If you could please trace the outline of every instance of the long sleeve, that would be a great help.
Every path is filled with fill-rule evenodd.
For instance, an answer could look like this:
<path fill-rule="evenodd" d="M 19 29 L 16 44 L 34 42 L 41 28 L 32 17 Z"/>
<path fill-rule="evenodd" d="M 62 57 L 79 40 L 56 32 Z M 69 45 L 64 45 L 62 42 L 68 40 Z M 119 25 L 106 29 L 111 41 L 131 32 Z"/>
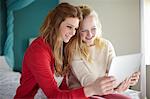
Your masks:
<path fill-rule="evenodd" d="M 79 56 L 77 52 L 75 52 L 73 60 L 71 66 L 72 64 L 72 71 L 73 75 L 77 78 L 81 85 L 82 86 L 86 86 L 91 83 L 95 81 L 98 77 L 103 77 L 106 73 L 108 68 L 111 63 L 112 58 L 115 57 L 115 52 L 113 47 L 111 43 L 107 40 L 103 39 L 103 41 L 105 45 L 106 46 L 100 49 L 97 49 L 95 46 L 89 47 L 89 51 L 92 58 L 92 63 L 90 63 L 80 56 Z M 71 79 L 69 80 L 71 84 L 70 83 L 70 88 L 72 88 L 76 86 L 77 86 L 77 84 L 70 81 L 73 79 Z"/>
<path fill-rule="evenodd" d="M 107 72 L 109 70 L 110 66 L 111 63 L 113 58 L 117 56 L 116 55 L 113 45 L 111 44 L 112 43 L 107 40 L 106 44 L 107 42 L 107 54 L 108 52 L 107 57 Z"/>
<path fill-rule="evenodd" d="M 50 99 L 69 99 L 86 98 L 84 94 L 83 87 L 77 89 L 71 90 L 60 90 L 57 85 L 57 83 L 54 78 L 54 72 L 53 68 L 54 64 L 54 61 L 51 56 L 52 56 L 52 54 L 46 46 L 42 46 L 42 43 L 38 44 L 35 44 L 31 45 L 32 47 L 28 49 L 26 54 L 24 58 L 23 67 L 23 69 L 21 81 L 21 85 L 18 89 L 15 97 L 17 99 L 21 97 L 26 98 L 33 98 L 39 87 L 40 88 L 41 88 L 45 95 Z"/>
<path fill-rule="evenodd" d="M 80 60 L 79 56 L 75 56 L 77 57 L 73 60 L 72 65 L 72 73 L 73 73 L 76 78 L 77 76 L 77 78 L 82 86 L 86 86 L 90 84 L 91 83 L 96 80 L 97 76 L 96 78 L 95 76 L 90 69 L 90 67 L 89 69 L 87 65 L 81 58 Z"/>

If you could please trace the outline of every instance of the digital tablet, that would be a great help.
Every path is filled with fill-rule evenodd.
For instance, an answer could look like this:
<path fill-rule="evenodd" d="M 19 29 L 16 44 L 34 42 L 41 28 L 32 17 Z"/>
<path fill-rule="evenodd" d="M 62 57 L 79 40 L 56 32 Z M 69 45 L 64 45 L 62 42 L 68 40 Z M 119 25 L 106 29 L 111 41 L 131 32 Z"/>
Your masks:
<path fill-rule="evenodd" d="M 132 54 L 128 55 L 118 56 L 112 59 L 112 60 L 108 74 L 108 76 L 114 76 L 116 78 L 117 82 L 116 86 L 117 86 L 128 77 L 129 77 L 135 72 L 139 71 L 141 64 L 141 54 L 139 53 L 135 54 Z"/>

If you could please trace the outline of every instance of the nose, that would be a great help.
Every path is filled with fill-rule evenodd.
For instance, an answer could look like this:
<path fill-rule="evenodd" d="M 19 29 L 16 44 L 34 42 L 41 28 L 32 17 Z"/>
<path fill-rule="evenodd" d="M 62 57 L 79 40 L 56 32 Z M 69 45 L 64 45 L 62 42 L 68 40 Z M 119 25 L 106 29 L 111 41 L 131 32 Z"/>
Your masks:
<path fill-rule="evenodd" d="M 87 35 L 88 37 L 92 37 L 92 32 L 90 31 L 88 31 Z"/>

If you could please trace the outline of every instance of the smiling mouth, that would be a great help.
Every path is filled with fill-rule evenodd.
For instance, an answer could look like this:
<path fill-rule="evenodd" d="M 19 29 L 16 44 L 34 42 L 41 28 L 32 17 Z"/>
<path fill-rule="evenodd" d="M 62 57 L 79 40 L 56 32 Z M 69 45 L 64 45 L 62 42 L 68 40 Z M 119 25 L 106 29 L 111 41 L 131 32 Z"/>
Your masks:
<path fill-rule="evenodd" d="M 93 37 L 89 38 L 85 38 L 88 40 L 91 40 Z"/>

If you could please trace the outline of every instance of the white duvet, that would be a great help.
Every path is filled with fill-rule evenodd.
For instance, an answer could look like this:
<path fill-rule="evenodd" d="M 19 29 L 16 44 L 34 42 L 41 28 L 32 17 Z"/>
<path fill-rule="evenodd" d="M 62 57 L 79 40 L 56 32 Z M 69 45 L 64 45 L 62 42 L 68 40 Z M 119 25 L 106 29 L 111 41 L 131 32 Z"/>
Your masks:
<path fill-rule="evenodd" d="M 9 67 L 5 61 L 3 56 L 2 58 L 0 55 L 0 99 L 13 99 L 14 96 L 17 88 L 19 85 L 20 78 L 21 74 L 17 72 L 13 72 Z M 125 94 L 132 97 L 132 99 L 140 99 L 139 96 L 139 92 L 131 90 L 128 90 L 122 94 Z M 46 99 L 46 97 L 42 91 L 40 90 L 39 90 L 35 97 L 35 99 Z"/>

